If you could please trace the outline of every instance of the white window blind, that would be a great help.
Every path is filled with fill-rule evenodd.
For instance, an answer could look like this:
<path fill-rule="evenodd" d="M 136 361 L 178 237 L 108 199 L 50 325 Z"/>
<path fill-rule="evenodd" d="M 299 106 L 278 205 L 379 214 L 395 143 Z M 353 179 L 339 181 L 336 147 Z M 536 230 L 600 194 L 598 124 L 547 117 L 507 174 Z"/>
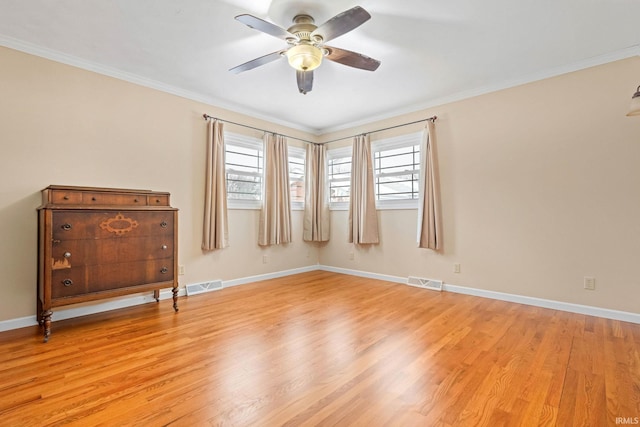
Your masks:
<path fill-rule="evenodd" d="M 262 196 L 263 162 L 263 143 L 261 139 L 225 132 L 225 154 L 228 208 L 244 208 L 255 209 L 260 208 Z"/>
<path fill-rule="evenodd" d="M 304 209 L 305 193 L 305 184 L 304 180 L 305 172 L 305 151 L 303 148 L 288 146 L 289 163 L 290 193 L 291 208 L 295 210 L 300 210 Z"/>
<path fill-rule="evenodd" d="M 352 147 L 345 147 L 327 151 L 327 181 L 329 189 L 329 195 L 330 207 L 333 209 L 344 209 L 348 208 L 350 192 L 351 165 L 352 163 Z"/>
<path fill-rule="evenodd" d="M 421 133 L 414 133 L 393 138 L 386 139 L 375 142 L 372 146 L 374 161 L 374 168 L 375 190 L 378 208 L 417 208 L 417 202 L 419 195 L 420 153 L 420 143 Z"/>

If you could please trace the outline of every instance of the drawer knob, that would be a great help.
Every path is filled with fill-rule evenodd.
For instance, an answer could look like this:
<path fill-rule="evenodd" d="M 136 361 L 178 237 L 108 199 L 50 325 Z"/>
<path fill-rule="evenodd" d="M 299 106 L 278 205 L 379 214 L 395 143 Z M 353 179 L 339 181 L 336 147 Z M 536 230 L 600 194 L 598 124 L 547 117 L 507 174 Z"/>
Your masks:
<path fill-rule="evenodd" d="M 161 248 L 163 250 L 165 250 L 169 247 L 166 245 L 162 245 Z"/>
<path fill-rule="evenodd" d="M 96 201 L 96 197 L 92 197 L 91 201 L 92 199 L 92 201 Z"/>
<path fill-rule="evenodd" d="M 69 286 L 73 285 L 73 281 L 70 279 L 66 279 L 62 281 L 62 283 L 65 287 L 69 287 Z"/>
<path fill-rule="evenodd" d="M 69 258 L 71 257 L 71 253 L 70 252 L 66 252 L 63 254 L 64 258 Z"/>
<path fill-rule="evenodd" d="M 165 267 L 162 267 L 160 271 L 162 274 L 166 274 L 168 271 L 169 270 Z"/>
<path fill-rule="evenodd" d="M 160 224 L 160 225 L 162 228 L 166 228 L 168 224 L 167 223 L 166 221 L 162 221 Z"/>
<path fill-rule="evenodd" d="M 62 229 L 67 231 L 70 230 L 71 230 L 72 226 L 71 224 L 67 223 L 66 223 L 61 226 Z"/>
<path fill-rule="evenodd" d="M 69 200 L 69 197 L 65 195 L 63 198 L 65 200 Z"/>
<path fill-rule="evenodd" d="M 139 200 L 138 199 L 134 199 L 134 203 L 138 203 Z"/>

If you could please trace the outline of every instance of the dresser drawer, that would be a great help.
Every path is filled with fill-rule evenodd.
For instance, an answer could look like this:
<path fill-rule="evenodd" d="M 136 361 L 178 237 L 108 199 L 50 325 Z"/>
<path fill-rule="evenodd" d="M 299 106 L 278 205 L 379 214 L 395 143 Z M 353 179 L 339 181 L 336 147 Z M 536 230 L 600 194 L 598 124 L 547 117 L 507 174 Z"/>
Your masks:
<path fill-rule="evenodd" d="M 51 194 L 48 196 L 51 198 L 51 202 L 55 204 L 81 204 L 82 202 L 83 196 L 81 192 L 61 190 L 51 190 Z"/>
<path fill-rule="evenodd" d="M 79 266 L 88 266 L 100 264 L 107 264 L 131 261 L 137 261 L 172 258 L 174 254 L 174 245 L 172 236 L 159 235 L 128 238 L 124 239 L 118 237 L 102 239 L 84 239 L 62 240 L 53 242 L 51 253 L 51 268 L 54 270 Z"/>
<path fill-rule="evenodd" d="M 153 195 L 148 195 L 147 200 L 148 200 L 147 204 L 150 206 L 169 206 L 169 195 L 167 194 L 155 194 Z"/>
<path fill-rule="evenodd" d="M 77 296 L 153 283 L 169 282 L 173 281 L 173 262 L 169 259 L 163 260 L 141 261 L 89 266 L 82 266 L 52 271 L 51 293 L 53 299 Z"/>
<path fill-rule="evenodd" d="M 155 235 L 172 236 L 174 231 L 174 211 L 94 211 L 90 212 L 70 211 L 55 211 L 52 217 L 52 236 L 54 240 L 90 239 L 94 238 L 133 237 Z"/>
<path fill-rule="evenodd" d="M 51 295 L 53 299 L 68 297 L 86 294 L 88 291 L 85 269 L 86 268 L 81 267 L 77 268 L 69 268 L 52 271 L 51 290 Z"/>
<path fill-rule="evenodd" d="M 148 199 L 146 195 L 110 193 L 98 192 L 82 192 L 82 203 L 85 205 L 119 205 L 146 206 Z"/>
<path fill-rule="evenodd" d="M 98 265 L 87 268 L 88 292 L 98 292 L 134 286 L 144 284 L 164 282 L 172 282 L 174 277 L 173 262 L 169 259 L 163 260 L 140 261 L 111 264 Z"/>

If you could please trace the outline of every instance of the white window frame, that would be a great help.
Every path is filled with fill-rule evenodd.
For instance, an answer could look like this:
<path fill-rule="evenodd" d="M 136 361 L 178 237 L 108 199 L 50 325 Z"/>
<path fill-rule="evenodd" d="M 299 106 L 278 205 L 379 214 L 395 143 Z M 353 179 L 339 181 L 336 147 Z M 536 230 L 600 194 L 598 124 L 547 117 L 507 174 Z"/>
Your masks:
<path fill-rule="evenodd" d="M 291 159 L 297 159 L 302 160 L 303 170 L 301 176 L 303 188 L 305 188 L 306 157 L 306 150 L 300 147 L 288 146 L 289 168 L 289 183 L 291 188 L 297 176 L 292 175 L 291 170 Z M 291 198 L 291 210 L 304 210 L 304 200 L 300 201 L 294 201 Z"/>
<path fill-rule="evenodd" d="M 231 169 L 227 166 L 226 159 L 226 151 L 229 146 L 236 146 L 248 149 L 257 150 L 261 153 L 262 162 L 260 175 L 261 181 L 260 192 L 260 196 L 259 200 L 245 200 L 229 198 L 227 193 L 227 209 L 252 209 L 254 210 L 261 209 L 264 189 L 264 153 L 263 140 L 259 138 L 228 132 L 224 132 L 225 146 L 225 178 Z M 241 171 L 235 171 L 237 174 L 258 176 L 258 174 L 253 174 Z"/>
<path fill-rule="evenodd" d="M 381 176 L 391 176 L 401 174 L 411 173 L 417 175 L 415 180 L 419 186 L 420 172 L 420 150 L 421 143 L 423 132 L 417 132 L 396 137 L 388 138 L 372 142 L 372 155 L 374 159 L 374 183 Z M 418 145 L 418 153 L 417 164 L 414 164 L 414 169 L 408 169 L 404 172 L 395 172 L 386 174 L 376 169 L 375 160 L 376 153 L 402 148 Z M 377 185 L 376 186 L 376 208 L 380 210 L 389 209 L 417 209 L 419 204 L 419 199 L 378 200 Z"/>
<path fill-rule="evenodd" d="M 352 149 L 351 145 L 346 147 L 331 149 L 327 150 L 327 168 L 326 166 L 327 173 L 326 182 L 327 187 L 326 189 L 329 195 L 329 204 L 330 210 L 349 210 L 349 201 L 339 202 L 335 202 L 331 201 L 330 196 L 332 182 L 341 182 L 348 181 L 350 186 L 350 174 L 348 179 L 346 179 L 335 181 L 331 179 L 330 172 L 330 168 L 331 160 L 341 158 L 352 158 Z"/>

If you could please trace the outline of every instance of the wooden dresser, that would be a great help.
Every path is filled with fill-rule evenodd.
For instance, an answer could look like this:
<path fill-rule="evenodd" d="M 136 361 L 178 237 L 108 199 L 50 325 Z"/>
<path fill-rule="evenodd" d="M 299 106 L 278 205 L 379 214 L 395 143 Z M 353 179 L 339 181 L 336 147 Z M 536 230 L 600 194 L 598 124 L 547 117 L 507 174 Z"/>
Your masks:
<path fill-rule="evenodd" d="M 43 203 L 38 209 L 39 232 L 37 317 L 39 323 L 44 329 L 44 342 L 50 338 L 52 308 L 65 305 L 142 292 L 153 291 L 157 302 L 160 289 L 172 287 L 173 296 L 173 309 L 178 312 L 177 299 L 178 288 L 177 275 L 177 209 L 170 207 L 170 193 L 140 190 L 63 186 L 50 186 L 42 191 Z"/>

